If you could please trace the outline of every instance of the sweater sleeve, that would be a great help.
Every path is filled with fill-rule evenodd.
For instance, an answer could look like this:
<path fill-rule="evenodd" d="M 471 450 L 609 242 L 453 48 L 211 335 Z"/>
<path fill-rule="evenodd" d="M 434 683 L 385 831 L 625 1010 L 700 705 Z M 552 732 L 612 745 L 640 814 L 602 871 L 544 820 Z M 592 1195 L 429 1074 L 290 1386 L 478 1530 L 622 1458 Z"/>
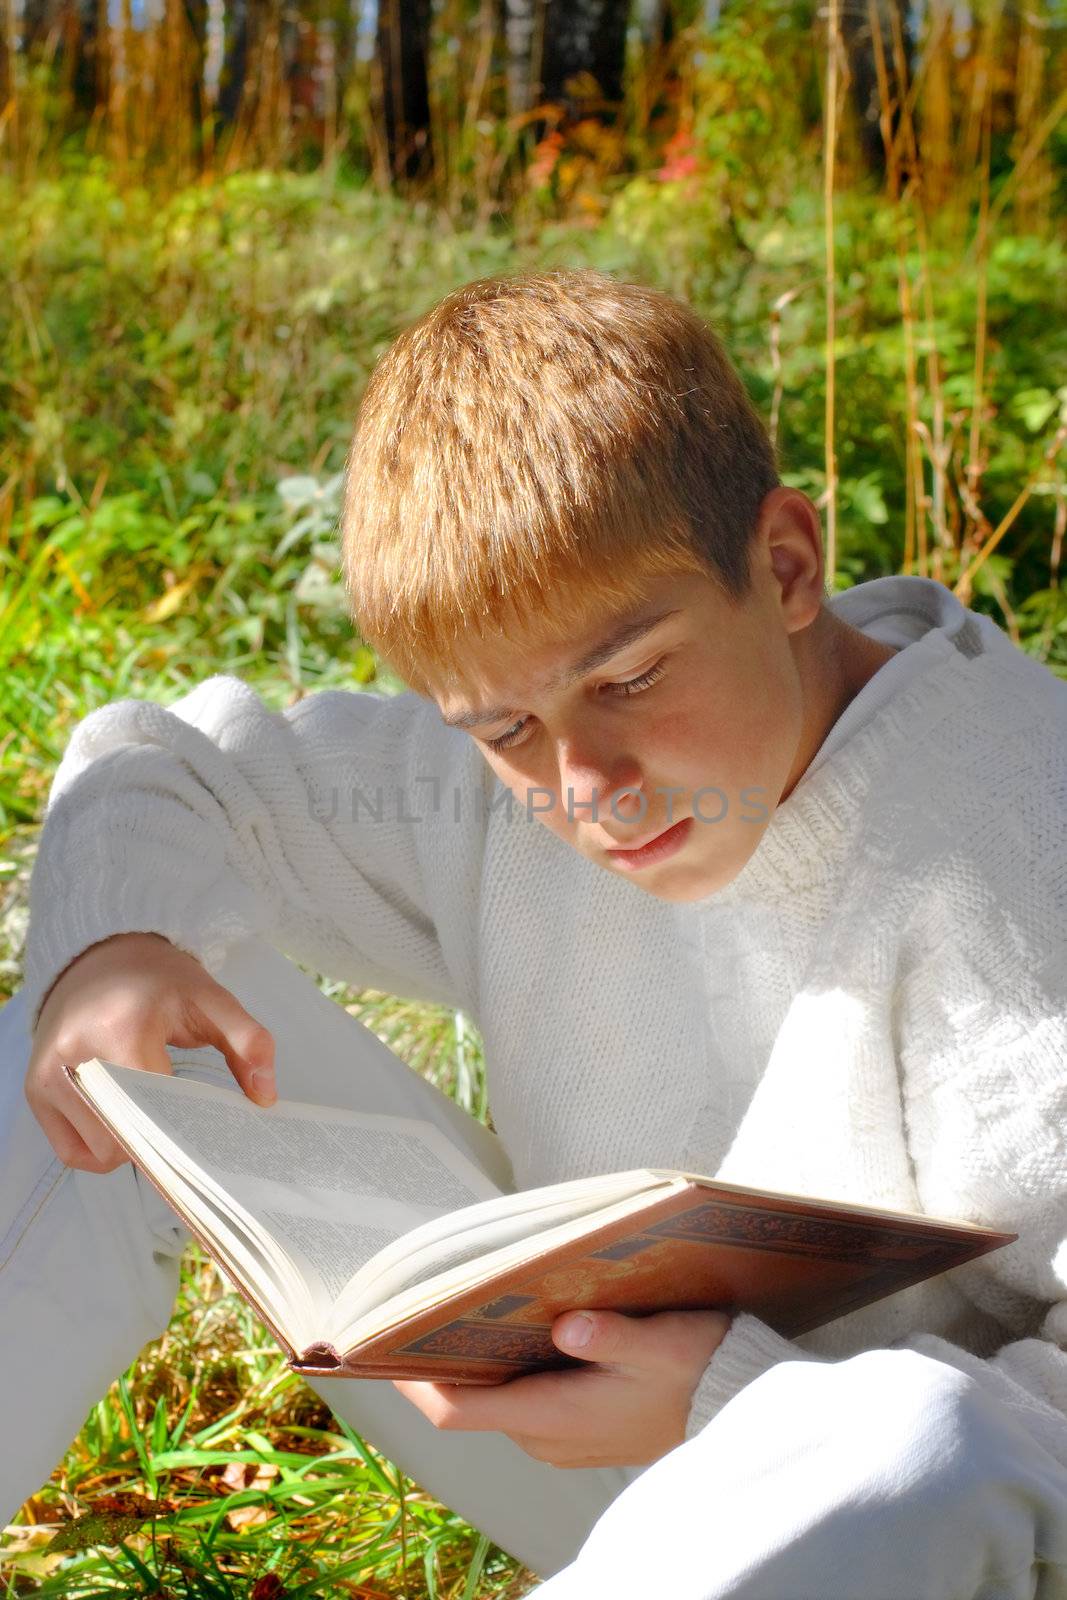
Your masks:
<path fill-rule="evenodd" d="M 1016 1232 L 1017 1241 L 953 1270 L 952 1277 L 960 1293 L 1009 1336 L 981 1356 L 931 1333 L 915 1332 L 903 1344 L 966 1371 L 1014 1411 L 1056 1458 L 1067 1467 L 1067 881 L 1061 831 L 1040 834 L 1020 825 L 1019 836 L 1032 853 L 1012 880 L 962 863 L 947 864 L 944 885 L 935 880 L 927 888 L 922 957 L 912 963 L 901 983 L 899 1059 L 908 1145 L 923 1210 Z M 994 852 L 999 862 L 1019 861 L 1019 853 L 1009 848 Z"/>
<path fill-rule="evenodd" d="M 239 678 L 211 677 L 168 708 L 149 702 L 121 700 L 91 713 L 74 730 L 51 789 L 32 880 L 25 968 L 28 1013 L 34 1020 L 55 978 L 87 947 L 117 932 L 157 931 L 216 971 L 234 942 L 253 935 L 332 978 L 477 1012 L 477 913 L 486 820 L 486 765 L 470 739 L 445 726 L 431 702 L 411 693 L 388 697 L 357 691 L 321 691 L 275 713 Z"/>
<path fill-rule="evenodd" d="M 785 1338 L 750 1313 L 742 1312 L 734 1316 L 726 1333 L 705 1369 L 691 1398 L 685 1434 L 687 1441 L 701 1431 L 736 1393 L 771 1367 L 785 1360 L 814 1361 L 827 1359 L 803 1350 L 791 1340 Z"/>
<path fill-rule="evenodd" d="M 964 1371 L 1011 1411 L 1053 1457 L 1067 1468 L 1067 925 L 1062 900 L 1063 862 L 1038 863 L 1013 891 L 957 860 L 946 864 L 944 884 L 931 879 L 923 896 L 922 930 L 896 989 L 897 1055 L 909 1151 L 922 1210 L 1017 1233 L 1018 1240 L 948 1273 L 959 1293 L 1005 1336 L 977 1353 L 936 1334 L 917 1329 L 891 1346 L 911 1349 Z M 738 1316 L 705 1370 L 692 1399 L 686 1437 L 700 1430 L 742 1386 L 779 1361 L 820 1359 L 746 1314 Z"/>

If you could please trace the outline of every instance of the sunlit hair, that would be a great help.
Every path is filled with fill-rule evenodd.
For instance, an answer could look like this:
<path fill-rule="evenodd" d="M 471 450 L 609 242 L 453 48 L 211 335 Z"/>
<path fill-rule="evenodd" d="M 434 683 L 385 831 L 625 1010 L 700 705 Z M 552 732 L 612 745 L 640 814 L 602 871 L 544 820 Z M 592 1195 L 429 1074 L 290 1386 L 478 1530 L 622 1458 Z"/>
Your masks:
<path fill-rule="evenodd" d="M 733 601 L 749 591 L 749 546 L 761 500 L 779 481 L 769 436 L 717 337 L 691 308 L 665 293 L 589 270 L 563 270 L 476 280 L 451 293 L 401 333 L 379 359 L 365 390 L 346 467 L 342 527 L 343 573 L 358 630 L 412 687 L 423 694 L 462 675 L 465 643 L 476 635 L 498 640 L 521 628 L 540 644 L 579 639 L 596 618 L 637 605 L 650 578 L 691 571 L 710 575 Z"/>

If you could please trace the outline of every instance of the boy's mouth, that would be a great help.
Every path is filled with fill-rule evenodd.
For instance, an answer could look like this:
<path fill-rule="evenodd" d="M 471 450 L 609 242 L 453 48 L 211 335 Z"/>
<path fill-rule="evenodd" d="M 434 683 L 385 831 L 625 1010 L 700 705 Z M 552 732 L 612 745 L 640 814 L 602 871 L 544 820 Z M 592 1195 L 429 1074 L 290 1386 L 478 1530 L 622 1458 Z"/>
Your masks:
<path fill-rule="evenodd" d="M 687 817 L 669 827 L 638 846 L 608 848 L 604 852 L 611 860 L 627 870 L 632 870 L 652 864 L 672 854 L 683 845 L 691 833 L 694 819 Z"/>

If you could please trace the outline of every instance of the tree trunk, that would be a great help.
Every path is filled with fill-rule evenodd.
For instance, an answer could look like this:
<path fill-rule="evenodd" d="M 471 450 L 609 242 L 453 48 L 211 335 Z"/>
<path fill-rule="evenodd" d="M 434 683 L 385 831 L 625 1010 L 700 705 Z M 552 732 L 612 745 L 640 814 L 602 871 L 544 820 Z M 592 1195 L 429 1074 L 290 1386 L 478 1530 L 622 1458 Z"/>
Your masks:
<path fill-rule="evenodd" d="M 655 54 L 671 43 L 675 35 L 674 0 L 635 0 L 635 15 L 643 47 L 648 52 Z"/>
<path fill-rule="evenodd" d="M 885 150 L 880 121 L 881 112 L 871 25 L 867 2 L 841 7 L 841 29 L 849 66 L 851 97 L 860 148 L 869 171 L 885 176 Z M 902 37 L 908 38 L 905 0 L 875 0 L 886 58 L 891 94 L 899 107 L 900 89 L 896 82 L 892 47 L 894 10 L 899 18 Z M 892 123 L 895 130 L 897 119 L 895 115 Z"/>
<path fill-rule="evenodd" d="M 70 83 L 77 108 L 92 116 L 106 95 L 107 51 L 106 13 L 102 14 L 106 0 L 75 0 L 64 8 L 65 26 L 65 49 L 69 48 L 72 59 Z"/>
<path fill-rule="evenodd" d="M 564 105 L 569 114 L 599 115 L 604 120 L 613 120 L 622 104 L 626 38 L 629 0 L 547 0 L 541 73 L 543 99 Z M 600 95 L 592 94 L 576 80 L 588 73 L 595 81 Z"/>
<path fill-rule="evenodd" d="M 23 0 L 18 26 L 21 48 L 27 57 L 53 52 L 52 59 L 62 82 L 69 86 L 75 104 L 79 110 L 89 115 L 96 109 L 101 89 L 97 52 L 100 27 L 100 0 Z M 16 5 L 16 0 L 5 0 L 8 9 Z M 4 14 L 4 0 L 0 0 L 0 17 Z"/>
<path fill-rule="evenodd" d="M 21 42 L 23 49 L 28 52 L 37 46 L 44 43 L 50 26 L 57 21 L 61 5 L 55 0 L 23 0 L 21 24 Z M 13 0 L 6 0 L 7 16 L 18 20 L 18 12 Z"/>
<path fill-rule="evenodd" d="M 520 115 L 547 101 L 562 107 L 567 120 L 589 115 L 612 121 L 622 104 L 629 0 L 504 0 L 504 24 L 508 65 L 507 74 L 509 115 Z M 670 0 L 652 0 L 658 18 L 651 26 L 669 28 Z M 548 122 L 542 118 L 537 125 L 537 138 L 542 137 Z"/>
<path fill-rule="evenodd" d="M 230 0 L 225 9 L 223 62 L 220 76 L 217 103 L 217 115 L 221 126 L 233 125 L 238 114 L 248 70 L 251 19 L 250 14 L 250 0 Z"/>
<path fill-rule="evenodd" d="M 508 116 L 517 117 L 531 110 L 538 100 L 537 85 L 544 8 L 543 0 L 503 0 L 503 26 L 507 64 L 506 75 Z"/>
<path fill-rule="evenodd" d="M 391 177 L 400 186 L 426 178 L 431 170 L 430 113 L 427 69 L 432 0 L 379 0 L 376 41 L 377 58 L 380 75 L 380 109 Z"/>
<path fill-rule="evenodd" d="M 201 78 L 206 50 L 208 26 L 208 0 L 179 0 L 180 6 L 184 14 L 190 34 L 195 44 L 198 60 L 198 68 Z"/>

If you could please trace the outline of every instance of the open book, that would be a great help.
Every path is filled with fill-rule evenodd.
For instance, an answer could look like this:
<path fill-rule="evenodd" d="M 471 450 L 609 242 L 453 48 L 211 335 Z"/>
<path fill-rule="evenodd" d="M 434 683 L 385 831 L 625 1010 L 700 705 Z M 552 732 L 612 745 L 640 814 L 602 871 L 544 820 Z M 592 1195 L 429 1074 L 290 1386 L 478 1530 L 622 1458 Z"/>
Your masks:
<path fill-rule="evenodd" d="M 284 1100 L 259 1108 L 238 1089 L 122 1067 L 95 1058 L 65 1069 L 80 1093 L 269 1327 L 296 1370 L 314 1374 L 496 1383 L 526 1372 L 579 1364 L 553 1346 L 549 1327 L 560 1312 L 582 1306 L 641 1313 L 670 1308 L 748 1310 L 789 1338 L 1010 1242 L 1018 1236 L 955 1221 L 758 1190 L 682 1172 L 638 1169 L 505 1194 L 431 1122 Z"/>

